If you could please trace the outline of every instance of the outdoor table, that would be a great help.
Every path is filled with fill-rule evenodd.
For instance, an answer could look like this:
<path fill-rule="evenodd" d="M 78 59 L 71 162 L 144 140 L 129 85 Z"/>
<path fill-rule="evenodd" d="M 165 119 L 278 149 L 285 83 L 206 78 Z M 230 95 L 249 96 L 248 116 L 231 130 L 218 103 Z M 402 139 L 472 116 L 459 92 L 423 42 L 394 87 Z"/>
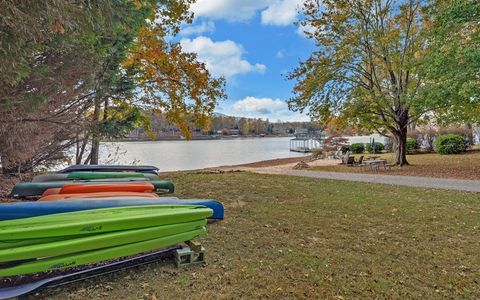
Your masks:
<path fill-rule="evenodd" d="M 369 156 L 365 158 L 368 160 L 377 160 L 375 159 L 382 157 L 380 156 Z"/>
<path fill-rule="evenodd" d="M 367 167 L 368 166 L 373 170 L 374 167 L 378 172 L 378 168 L 381 166 L 385 167 L 385 166 L 387 162 L 386 160 L 378 160 L 372 159 L 368 159 L 363 161 L 363 166 Z"/>

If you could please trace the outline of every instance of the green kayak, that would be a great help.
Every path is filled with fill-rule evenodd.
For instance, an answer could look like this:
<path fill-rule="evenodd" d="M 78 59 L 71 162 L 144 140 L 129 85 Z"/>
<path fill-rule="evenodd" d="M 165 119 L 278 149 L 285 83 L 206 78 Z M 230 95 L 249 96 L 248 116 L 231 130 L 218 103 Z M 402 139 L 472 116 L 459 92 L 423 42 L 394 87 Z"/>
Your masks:
<path fill-rule="evenodd" d="M 0 262 L 5 262 L 22 260 L 45 257 L 55 256 L 80 252 L 116 246 L 149 240 L 199 229 L 205 227 L 207 223 L 205 219 L 191 222 L 168 225 L 138 229 L 119 231 L 111 233 L 89 235 L 71 239 L 66 239 L 20 247 L 11 248 L 0 250 Z"/>
<path fill-rule="evenodd" d="M 137 254 L 175 245 L 205 234 L 205 227 L 186 232 L 148 240 L 124 245 L 106 248 L 59 256 L 45 258 L 23 263 L 19 265 L 7 268 L 0 269 L 0 277 L 20 275 L 48 271 L 63 269 L 85 265 Z"/>
<path fill-rule="evenodd" d="M 182 223 L 206 219 L 213 214 L 213 210 L 200 206 L 185 206 L 153 205 L 146 206 L 117 207 L 47 215 L 36 217 L 3 221 L 0 222 L 0 241 L 7 240 L 24 240 L 42 238 L 53 238 L 62 236 L 81 235 L 90 235 L 94 234 L 144 228 L 158 226 Z"/>
<path fill-rule="evenodd" d="M 150 180 L 159 180 L 159 176 L 152 174 L 148 174 L 132 172 L 103 172 L 81 171 L 72 172 L 67 174 L 67 179 L 78 179 L 82 180 L 99 179 L 122 178 L 146 178 Z"/>
<path fill-rule="evenodd" d="M 38 175 L 33 178 L 31 182 L 49 182 L 54 181 L 77 180 L 105 179 L 124 178 L 142 178 L 147 179 L 151 181 L 156 181 L 161 180 L 159 176 L 155 174 L 146 173 L 128 172 L 104 172 L 82 171 L 66 173 L 47 173 Z"/>
<path fill-rule="evenodd" d="M 67 184 L 103 184 L 129 182 L 143 182 L 144 180 L 141 178 L 114 178 L 110 179 L 88 180 L 61 181 L 41 182 L 23 182 L 15 184 L 15 185 L 10 194 L 10 196 L 15 198 L 32 197 L 37 197 L 41 196 L 44 191 L 51 188 L 60 188 Z M 163 192 L 174 193 L 174 186 L 172 182 L 164 180 L 160 181 L 145 181 L 155 186 L 154 192 Z"/>

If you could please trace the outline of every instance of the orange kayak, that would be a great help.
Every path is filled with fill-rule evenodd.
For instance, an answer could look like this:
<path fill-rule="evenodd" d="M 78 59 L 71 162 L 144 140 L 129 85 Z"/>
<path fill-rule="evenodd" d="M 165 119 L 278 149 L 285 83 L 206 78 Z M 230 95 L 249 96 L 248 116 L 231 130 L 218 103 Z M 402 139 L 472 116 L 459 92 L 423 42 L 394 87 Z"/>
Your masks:
<path fill-rule="evenodd" d="M 65 184 L 61 189 L 59 193 L 62 194 L 71 194 L 86 193 L 109 192 L 138 192 L 142 193 L 147 192 L 152 192 L 155 188 L 153 184 L 146 182 L 123 182 L 119 183 L 85 184 Z"/>
<path fill-rule="evenodd" d="M 151 198 L 155 198 L 159 197 L 158 195 L 153 193 L 137 192 L 96 192 L 92 193 L 83 193 L 61 194 L 55 194 L 43 196 L 36 201 L 55 201 L 72 199 L 89 198 L 97 198 L 120 197 L 130 197 Z"/>

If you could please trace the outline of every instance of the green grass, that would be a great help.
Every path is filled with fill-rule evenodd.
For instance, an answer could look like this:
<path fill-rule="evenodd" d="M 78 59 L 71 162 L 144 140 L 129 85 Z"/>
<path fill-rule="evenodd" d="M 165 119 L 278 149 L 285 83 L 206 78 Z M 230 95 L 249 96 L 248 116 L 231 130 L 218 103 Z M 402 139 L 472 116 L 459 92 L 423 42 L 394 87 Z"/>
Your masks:
<path fill-rule="evenodd" d="M 185 198 L 210 198 L 222 200 L 226 207 L 226 220 L 207 225 L 208 236 L 200 239 L 207 250 L 206 265 L 177 269 L 170 264 L 157 264 L 104 277 L 96 282 L 91 281 L 55 290 L 44 296 L 65 300 L 67 292 L 69 298 L 78 299 L 103 297 L 133 299 L 155 297 L 165 299 L 205 299 L 308 298 L 312 299 L 397 298 L 460 298 L 471 299 L 480 297 L 480 194 L 324 180 L 244 173 L 214 175 L 196 174 L 171 174 L 177 188 L 177 196 Z"/>

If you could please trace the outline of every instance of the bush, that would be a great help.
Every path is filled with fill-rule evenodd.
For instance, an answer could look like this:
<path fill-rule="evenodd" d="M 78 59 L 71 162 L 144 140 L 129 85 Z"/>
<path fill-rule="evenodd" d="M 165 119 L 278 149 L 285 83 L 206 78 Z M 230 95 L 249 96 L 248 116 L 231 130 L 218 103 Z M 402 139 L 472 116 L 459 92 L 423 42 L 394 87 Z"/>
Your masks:
<path fill-rule="evenodd" d="M 460 135 L 454 134 L 447 134 L 445 135 L 441 135 L 436 138 L 435 143 L 435 152 L 442 154 L 452 154 L 464 152 L 467 148 L 467 143 L 464 137 Z"/>
<path fill-rule="evenodd" d="M 378 142 L 375 142 L 375 153 L 381 153 L 385 148 L 383 144 Z M 373 153 L 372 144 L 368 143 L 370 144 L 367 144 L 366 149 L 369 153 Z"/>
<path fill-rule="evenodd" d="M 364 144 L 358 143 L 354 144 L 353 143 L 350 147 L 350 148 L 352 152 L 352 153 L 356 154 L 360 154 L 364 152 L 365 150 Z"/>
<path fill-rule="evenodd" d="M 407 138 L 406 146 L 407 150 L 407 153 L 414 153 L 418 151 L 419 147 L 419 145 L 416 139 L 411 138 Z"/>

